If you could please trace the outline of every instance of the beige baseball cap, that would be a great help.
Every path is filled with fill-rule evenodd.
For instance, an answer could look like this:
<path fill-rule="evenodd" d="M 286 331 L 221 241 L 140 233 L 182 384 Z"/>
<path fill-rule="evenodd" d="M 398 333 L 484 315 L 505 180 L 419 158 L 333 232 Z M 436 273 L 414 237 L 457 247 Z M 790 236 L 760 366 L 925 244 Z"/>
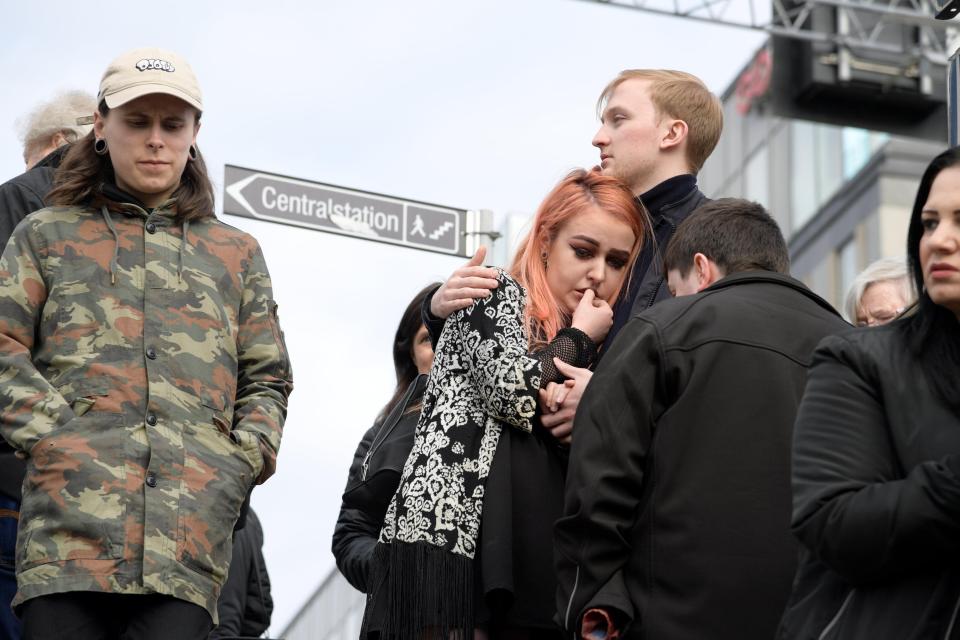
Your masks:
<path fill-rule="evenodd" d="M 202 112 L 202 101 L 200 88 L 195 75 L 187 62 L 180 56 L 172 52 L 157 48 L 141 48 L 122 54 L 109 65 L 101 81 L 97 98 L 97 102 L 105 101 L 109 108 L 115 108 L 144 95 L 159 93 L 171 95 L 181 99 Z"/>

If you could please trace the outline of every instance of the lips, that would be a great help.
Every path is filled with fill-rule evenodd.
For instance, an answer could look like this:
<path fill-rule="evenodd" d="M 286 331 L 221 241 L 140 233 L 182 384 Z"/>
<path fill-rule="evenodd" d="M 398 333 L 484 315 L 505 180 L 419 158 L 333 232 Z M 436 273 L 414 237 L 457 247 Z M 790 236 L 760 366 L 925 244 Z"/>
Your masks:
<path fill-rule="evenodd" d="M 933 278 L 945 278 L 950 277 L 960 272 L 960 269 L 950 264 L 942 262 L 932 263 L 929 269 L 929 275 Z"/>

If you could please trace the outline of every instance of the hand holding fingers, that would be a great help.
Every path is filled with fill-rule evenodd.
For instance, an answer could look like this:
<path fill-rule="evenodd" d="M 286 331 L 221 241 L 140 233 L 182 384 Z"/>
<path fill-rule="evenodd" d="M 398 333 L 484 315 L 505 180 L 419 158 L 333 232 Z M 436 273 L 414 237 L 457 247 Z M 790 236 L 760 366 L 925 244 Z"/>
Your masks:
<path fill-rule="evenodd" d="M 564 420 L 564 421 L 549 429 L 549 431 L 553 437 L 562 442 L 569 443 L 573 429 L 573 424 L 572 420 Z"/>
<path fill-rule="evenodd" d="M 543 416 L 548 415 L 551 411 L 549 403 L 549 398 L 548 389 L 538 389 L 538 402 Z"/>
<path fill-rule="evenodd" d="M 563 405 L 569 393 L 575 386 L 575 381 L 567 379 L 561 385 L 557 385 L 557 389 L 555 394 L 554 401 L 557 407 L 554 411 L 558 408 Z"/>
<path fill-rule="evenodd" d="M 558 391 L 563 385 L 553 382 L 549 382 L 545 388 L 540 390 L 543 398 L 543 411 L 555 412 L 558 408 L 558 403 L 556 399 Z"/>
<path fill-rule="evenodd" d="M 576 367 L 558 358 L 554 357 L 554 364 L 559 372 L 566 378 L 573 381 L 580 386 L 585 386 L 592 377 L 593 372 L 586 368 Z"/>

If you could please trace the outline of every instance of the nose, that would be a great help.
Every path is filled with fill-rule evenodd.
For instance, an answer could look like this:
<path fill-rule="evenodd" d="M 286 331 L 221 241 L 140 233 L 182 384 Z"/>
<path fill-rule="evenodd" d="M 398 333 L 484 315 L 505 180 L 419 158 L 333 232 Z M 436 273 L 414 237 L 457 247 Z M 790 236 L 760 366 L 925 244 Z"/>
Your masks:
<path fill-rule="evenodd" d="M 592 145 L 600 149 L 609 144 L 609 137 L 606 132 L 606 126 L 601 125 L 592 140 Z"/>
<path fill-rule="evenodd" d="M 953 218 L 948 217 L 939 221 L 932 233 L 927 238 L 928 246 L 933 253 L 941 255 L 951 254 L 960 250 L 960 223 L 956 222 Z"/>
<path fill-rule="evenodd" d="M 164 145 L 162 124 L 158 121 L 151 126 L 147 142 L 147 146 L 154 149 L 161 149 Z"/>
<path fill-rule="evenodd" d="M 606 274 L 606 261 L 600 257 L 596 257 L 591 263 L 587 273 L 587 278 L 591 286 L 596 292 L 599 288 L 605 280 Z"/>

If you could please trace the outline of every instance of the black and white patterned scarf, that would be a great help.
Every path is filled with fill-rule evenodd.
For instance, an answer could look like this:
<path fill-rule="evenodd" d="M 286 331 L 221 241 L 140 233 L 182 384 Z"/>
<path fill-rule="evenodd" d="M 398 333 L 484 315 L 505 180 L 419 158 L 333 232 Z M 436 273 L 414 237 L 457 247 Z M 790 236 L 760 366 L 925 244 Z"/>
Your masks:
<path fill-rule="evenodd" d="M 388 508 L 377 551 L 379 586 L 375 576 L 372 597 L 388 599 L 379 605 L 389 612 L 381 637 L 416 638 L 426 627 L 444 635 L 450 630 L 473 628 L 473 561 L 477 548 L 486 482 L 502 428 L 517 428 L 527 432 L 532 431 L 541 379 L 541 361 L 529 354 L 523 319 L 526 294 L 521 286 L 500 270 L 499 285 L 490 296 L 449 317 L 439 341 L 413 445 L 396 492 Z"/>

